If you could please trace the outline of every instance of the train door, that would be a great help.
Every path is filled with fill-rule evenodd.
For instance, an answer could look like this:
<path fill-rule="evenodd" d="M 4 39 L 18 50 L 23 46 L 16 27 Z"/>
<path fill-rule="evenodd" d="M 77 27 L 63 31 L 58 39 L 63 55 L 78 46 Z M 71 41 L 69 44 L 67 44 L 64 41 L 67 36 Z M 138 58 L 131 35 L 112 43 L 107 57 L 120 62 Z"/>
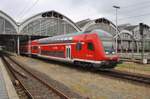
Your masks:
<path fill-rule="evenodd" d="M 71 45 L 67 45 L 66 48 L 66 57 L 67 59 L 71 59 Z"/>
<path fill-rule="evenodd" d="M 95 57 L 95 50 L 94 45 L 92 41 L 88 41 L 90 42 L 87 42 L 87 49 L 86 58 L 91 60 L 92 59 L 96 58 Z"/>
<path fill-rule="evenodd" d="M 41 55 L 41 48 L 42 47 L 38 46 L 38 55 Z"/>
<path fill-rule="evenodd" d="M 76 47 L 76 58 L 80 58 L 78 59 L 83 58 L 85 51 L 83 54 L 83 44 L 81 42 L 77 42 Z"/>

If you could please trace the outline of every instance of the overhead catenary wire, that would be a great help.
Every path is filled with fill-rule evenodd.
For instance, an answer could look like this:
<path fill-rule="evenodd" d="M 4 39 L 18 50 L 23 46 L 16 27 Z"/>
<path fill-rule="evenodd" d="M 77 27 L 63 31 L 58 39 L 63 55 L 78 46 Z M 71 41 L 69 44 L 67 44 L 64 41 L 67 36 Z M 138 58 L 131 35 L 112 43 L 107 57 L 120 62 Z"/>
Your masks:
<path fill-rule="evenodd" d="M 146 16 L 150 15 L 150 13 L 147 13 L 143 14 L 134 16 L 130 16 L 121 18 L 118 19 L 120 20 L 124 19 L 133 18 L 139 17 Z"/>
<path fill-rule="evenodd" d="M 28 0 L 27 4 L 25 4 L 25 5 L 21 11 L 19 12 L 18 12 L 17 16 L 21 16 L 25 11 L 26 10 L 28 5 L 30 5 L 30 0 Z"/>
<path fill-rule="evenodd" d="M 146 1 L 144 1 L 132 4 L 124 6 L 121 7 L 124 9 L 125 9 L 137 6 L 141 6 L 141 5 L 150 3 L 150 1 L 148 0 Z"/>
<path fill-rule="evenodd" d="M 127 23 L 127 20 L 135 18 L 133 19 L 136 19 L 141 17 L 150 16 L 150 13 L 145 13 L 143 14 L 131 16 L 128 16 L 120 18 L 118 18 L 119 23 L 121 21 L 126 21 Z M 115 21 L 115 19 L 110 18 L 111 21 Z"/>
<path fill-rule="evenodd" d="M 134 7 L 134 10 L 138 9 L 139 8 L 144 8 L 146 4 L 147 6 L 146 7 L 149 7 L 150 5 L 149 6 L 150 2 L 149 0 L 147 1 L 145 1 L 132 4 L 124 6 L 119 5 L 117 6 L 121 7 L 121 11 L 119 12 L 124 12 L 125 10 L 125 13 L 127 9 L 129 11 L 130 10 L 131 11 Z M 112 12 L 112 8 L 111 10 L 106 11 L 107 13 L 111 13 Z M 148 4 L 149 5 L 147 5 L 147 4 Z M 136 8 L 137 9 L 135 9 L 135 8 Z"/>
<path fill-rule="evenodd" d="M 23 14 L 20 16 L 20 19 L 22 19 L 25 15 L 31 11 L 31 9 L 32 9 L 38 4 L 39 0 L 36 0 L 29 8 L 25 10 Z"/>
<path fill-rule="evenodd" d="M 122 14 L 123 13 L 130 13 L 128 12 L 132 13 L 130 12 L 136 12 L 140 10 L 144 10 L 150 8 L 150 3 L 146 4 L 148 5 L 137 6 L 139 7 L 134 7 L 133 9 L 129 9 L 123 10 L 121 9 L 120 13 Z"/>
<path fill-rule="evenodd" d="M 118 9 L 119 15 L 126 15 L 126 13 L 130 13 L 133 14 L 133 12 L 136 12 L 140 10 L 144 11 L 146 9 L 150 7 L 150 1 L 149 0 L 147 1 L 139 2 L 137 3 L 125 6 L 120 6 L 121 8 L 119 11 Z M 131 19 L 135 18 L 135 19 L 140 17 L 149 16 L 150 14 L 150 13 L 139 14 L 138 12 L 139 15 L 136 15 L 136 14 L 132 16 L 131 14 L 131 16 L 127 16 L 120 18 L 117 19 L 120 21 L 121 21 L 125 19 Z M 113 20 L 111 21 L 116 21 L 111 17 L 112 18 L 108 17 L 111 19 Z M 111 13 L 112 13 L 112 9 L 110 12 Z M 107 13 L 109 13 L 109 12 L 108 10 Z"/>
<path fill-rule="evenodd" d="M 123 10 L 124 8 L 125 12 L 129 13 L 133 11 L 137 11 L 137 8 L 141 8 L 145 9 L 149 7 L 150 7 L 150 1 L 149 0 L 147 1 L 139 2 L 137 3 L 125 6 L 121 6 L 121 10 L 119 10 L 119 14 L 123 14 L 121 13 L 124 12 Z M 36 6 L 39 1 L 40 0 L 36 0 L 32 5 L 33 6 L 31 6 L 27 9 L 21 12 L 24 14 L 20 15 L 20 19 L 22 19 L 25 15 L 31 11 L 31 9 L 32 9 Z M 129 16 L 121 18 L 119 18 L 119 20 L 131 18 L 132 18 L 136 17 L 134 18 L 140 17 L 145 15 L 145 13 L 144 15 L 142 14 L 143 15 Z M 130 9 L 128 8 L 132 8 L 131 7 L 135 9 Z M 146 6 L 143 5 L 147 4 L 146 5 Z M 146 13 L 146 17 L 147 15 Z M 125 13 L 124 14 L 125 16 Z"/>
<path fill-rule="evenodd" d="M 121 7 L 121 10 L 118 11 L 120 15 L 126 15 L 126 13 L 130 13 L 133 14 L 134 12 L 141 11 L 139 10 L 145 11 L 146 8 L 147 10 L 150 6 L 150 1 L 143 1 L 145 2 L 141 2 L 134 4 L 130 5 Z M 125 19 L 131 19 L 135 18 L 135 19 L 140 17 L 149 16 L 150 14 L 150 13 L 145 13 L 143 14 L 130 16 L 122 17 L 123 18 L 118 18 L 119 21 L 123 21 Z M 112 19 L 113 21 L 115 20 L 113 19 Z"/>

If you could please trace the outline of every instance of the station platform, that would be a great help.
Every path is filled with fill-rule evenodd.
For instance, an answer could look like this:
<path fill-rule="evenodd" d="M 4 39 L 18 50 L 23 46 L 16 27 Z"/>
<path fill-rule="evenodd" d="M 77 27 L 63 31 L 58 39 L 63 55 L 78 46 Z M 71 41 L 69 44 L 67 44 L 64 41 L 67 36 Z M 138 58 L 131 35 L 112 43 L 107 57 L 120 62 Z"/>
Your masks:
<path fill-rule="evenodd" d="M 19 98 L 12 83 L 10 78 L 7 72 L 5 67 L 2 62 L 1 57 L 0 59 L 0 99 L 19 99 Z"/>

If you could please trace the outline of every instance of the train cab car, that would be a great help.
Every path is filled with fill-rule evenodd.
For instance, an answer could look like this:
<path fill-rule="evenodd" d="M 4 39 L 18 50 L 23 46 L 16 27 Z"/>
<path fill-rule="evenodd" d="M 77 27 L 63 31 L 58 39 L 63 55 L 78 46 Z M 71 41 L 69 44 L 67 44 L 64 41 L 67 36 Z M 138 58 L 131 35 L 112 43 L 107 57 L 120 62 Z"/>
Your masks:
<path fill-rule="evenodd" d="M 104 56 L 102 60 L 104 61 L 100 62 L 105 65 L 107 65 L 112 66 L 110 65 L 115 66 L 119 60 L 119 56 L 115 53 L 114 44 L 115 43 L 112 35 L 109 33 L 105 31 L 101 30 L 96 30 L 97 34 L 98 35 L 100 40 L 100 44 L 102 47 L 102 49 L 100 49 L 104 52 Z"/>
<path fill-rule="evenodd" d="M 105 31 L 99 30 L 94 30 L 96 31 L 88 32 L 84 32 L 86 33 L 81 32 L 70 34 L 68 34 L 57 36 L 45 38 L 32 41 L 30 44 L 26 45 L 22 45 L 27 47 L 25 47 L 26 50 L 28 46 L 28 52 L 32 52 L 30 53 L 39 57 L 42 57 L 50 59 L 55 60 L 66 62 L 70 62 L 76 64 L 87 66 L 91 66 L 104 67 L 109 68 L 112 63 L 117 63 L 119 58 L 116 54 L 113 47 L 113 36 Z"/>
<path fill-rule="evenodd" d="M 84 64 L 91 65 L 98 67 L 111 67 L 115 66 L 119 59 L 118 55 L 116 55 L 113 45 L 113 36 L 111 34 L 101 30 L 95 30 L 95 31 L 88 33 L 83 34 L 85 35 L 78 35 L 74 37 L 74 41 L 76 44 L 76 48 L 75 46 L 72 54 L 74 62 L 81 64 L 81 63 Z"/>

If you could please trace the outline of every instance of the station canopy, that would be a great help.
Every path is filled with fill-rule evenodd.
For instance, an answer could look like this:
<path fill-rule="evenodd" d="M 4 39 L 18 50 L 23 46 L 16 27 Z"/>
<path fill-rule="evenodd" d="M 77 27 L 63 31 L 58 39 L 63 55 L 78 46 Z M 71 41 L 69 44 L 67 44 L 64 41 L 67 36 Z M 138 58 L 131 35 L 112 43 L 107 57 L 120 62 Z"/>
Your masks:
<path fill-rule="evenodd" d="M 16 35 L 23 35 L 40 36 L 51 36 L 63 34 L 75 32 L 81 31 L 80 30 L 73 21 L 68 18 L 65 16 L 55 11 L 49 11 L 40 13 L 33 16 L 27 19 L 19 24 L 18 24 L 7 14 L 2 11 L 0 11 L 0 34 Z"/>
<path fill-rule="evenodd" d="M 11 34 L 11 35 L 16 34 L 17 34 L 18 30 L 18 26 L 14 20 L 8 15 L 2 11 L 0 11 L 0 35 Z"/>
<path fill-rule="evenodd" d="M 89 31 L 94 30 L 101 29 L 110 33 L 114 36 L 116 35 L 116 26 L 113 24 L 115 23 L 113 23 L 109 20 L 105 18 L 100 18 L 92 20 L 89 19 L 83 20 L 76 23 L 82 30 L 84 32 L 85 31 Z M 119 32 L 119 29 L 118 30 Z"/>
<path fill-rule="evenodd" d="M 81 31 L 74 22 L 62 14 L 58 12 L 54 11 L 50 11 L 44 12 L 39 13 L 29 18 L 28 18 L 22 22 L 17 23 L 16 21 L 7 14 L 2 11 L 0 11 L 0 46 L 7 46 L 7 50 L 8 49 L 15 51 L 16 51 L 17 45 L 17 40 L 21 42 L 19 43 L 24 42 L 30 40 L 38 39 L 40 38 L 52 36 L 66 34 L 74 32 L 78 32 Z"/>
<path fill-rule="evenodd" d="M 32 35 L 49 36 L 53 36 L 57 35 L 70 33 L 75 32 L 81 31 L 80 30 L 76 25 L 75 23 L 65 16 L 55 11 L 46 11 L 48 12 L 43 12 L 35 15 L 22 22 L 19 27 L 19 34 L 22 35 Z"/>

